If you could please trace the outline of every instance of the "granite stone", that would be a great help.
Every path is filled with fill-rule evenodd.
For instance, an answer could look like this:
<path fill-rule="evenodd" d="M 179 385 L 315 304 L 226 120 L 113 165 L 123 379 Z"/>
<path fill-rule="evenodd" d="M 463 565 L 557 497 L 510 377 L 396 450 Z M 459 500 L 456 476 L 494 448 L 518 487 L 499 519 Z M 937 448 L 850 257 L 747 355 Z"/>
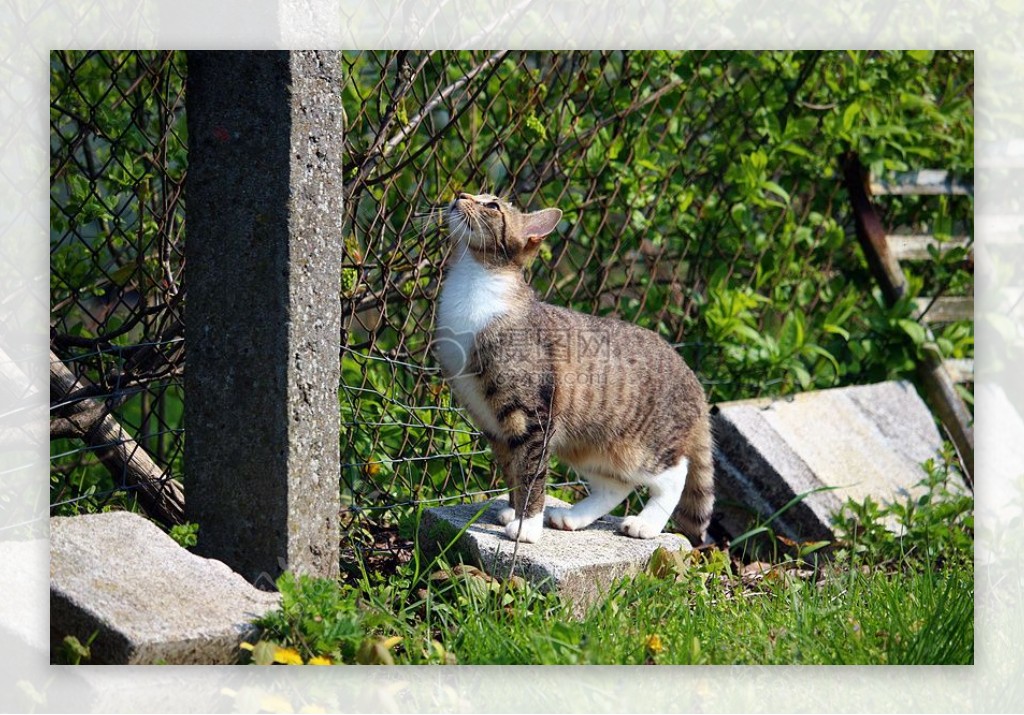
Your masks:
<path fill-rule="evenodd" d="M 689 541 L 681 535 L 664 533 L 651 540 L 635 539 L 616 532 L 621 518 L 606 515 L 585 529 L 570 532 L 545 527 L 543 537 L 536 544 L 516 543 L 507 537 L 496 515 L 509 504 L 506 496 L 483 503 L 471 503 L 432 508 L 425 511 L 418 535 L 420 545 L 430 558 L 445 550 L 450 564 L 460 561 L 477 566 L 492 576 L 503 579 L 513 575 L 519 576 L 545 591 L 555 591 L 572 603 L 576 615 L 581 615 L 588 606 L 598 601 L 615 579 L 637 573 L 645 567 L 656 549 L 663 547 L 670 550 L 691 549 Z M 547 496 L 546 507 L 566 507 L 566 502 Z M 461 538 L 455 538 L 465 528 Z"/>
<path fill-rule="evenodd" d="M 938 454 L 944 441 L 929 410 L 910 382 L 894 381 L 871 385 L 846 387 L 797 394 L 786 398 L 739 401 L 719 404 L 713 410 L 716 457 L 717 522 L 732 536 L 737 536 L 760 519 L 766 519 L 801 494 L 817 490 L 776 518 L 772 525 L 776 532 L 795 540 L 834 540 L 832 517 L 848 499 L 863 501 L 867 496 L 883 504 L 923 492 L 920 483 L 926 476 L 922 463 Z"/>
<path fill-rule="evenodd" d="M 258 590 L 222 562 L 191 554 L 145 518 L 129 512 L 113 512 L 71 517 L 53 517 L 50 521 L 50 638 L 51 660 L 55 658 L 64 636 L 73 635 L 85 644 L 95 632 L 90 663 L 123 664 L 165 663 L 172 664 L 224 664 L 236 662 L 240 642 L 255 635 L 251 622 L 277 606 L 280 594 Z"/>

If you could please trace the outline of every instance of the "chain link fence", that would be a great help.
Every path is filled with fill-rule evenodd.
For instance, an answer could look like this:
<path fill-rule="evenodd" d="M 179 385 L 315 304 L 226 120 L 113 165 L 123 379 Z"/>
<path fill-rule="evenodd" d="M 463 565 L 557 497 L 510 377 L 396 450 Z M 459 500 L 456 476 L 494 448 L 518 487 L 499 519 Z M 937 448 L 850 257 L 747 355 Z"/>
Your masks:
<path fill-rule="evenodd" d="M 524 208 L 560 207 L 564 218 L 531 268 L 530 281 L 544 299 L 584 311 L 621 317 L 655 330 L 675 345 L 701 378 L 713 402 L 911 375 L 914 346 L 898 326 L 911 312 L 909 303 L 889 310 L 876 292 L 853 235 L 837 160 L 843 149 L 857 147 L 875 172 L 936 165 L 966 174 L 973 169 L 972 53 L 695 52 L 366 51 L 345 53 L 345 215 L 340 386 L 343 524 L 383 528 L 418 505 L 486 497 L 502 490 L 481 437 L 451 400 L 429 346 L 447 244 L 438 211 L 458 191 L 499 193 Z M 184 55 L 164 52 L 57 52 L 51 56 L 52 349 L 151 456 L 167 478 L 181 473 L 182 263 L 184 212 L 181 189 L 186 167 Z M 59 513 L 131 498 L 130 484 L 95 469 L 97 447 L 57 438 L 52 450 L 52 508 Z M 889 203 L 888 223 L 942 235 L 973 234 L 971 197 L 944 197 L 940 203 L 900 197 Z M 913 295 L 973 291 L 972 267 L 957 255 L 915 278 Z M 973 357 L 973 327 L 960 323 L 942 330 L 950 356 Z M 575 476 L 557 469 L 553 481 L 569 492 L 579 489 Z"/>
<path fill-rule="evenodd" d="M 51 277 L 51 512 L 61 514 L 135 505 L 142 477 L 165 481 L 181 475 L 183 438 L 181 377 L 184 364 L 182 320 L 184 213 L 182 192 L 187 163 L 187 143 L 184 110 L 184 55 L 172 52 L 88 52 L 60 51 L 51 53 Z"/>

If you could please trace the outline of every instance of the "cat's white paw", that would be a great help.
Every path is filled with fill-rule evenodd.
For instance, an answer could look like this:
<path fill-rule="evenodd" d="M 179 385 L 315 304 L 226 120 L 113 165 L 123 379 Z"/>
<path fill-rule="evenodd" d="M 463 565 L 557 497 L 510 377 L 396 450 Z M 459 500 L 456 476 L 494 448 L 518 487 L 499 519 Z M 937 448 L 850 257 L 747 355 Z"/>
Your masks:
<path fill-rule="evenodd" d="M 574 516 L 571 509 L 567 508 L 549 507 L 546 511 L 546 518 L 549 525 L 553 528 L 561 530 L 573 531 L 582 528 L 588 524 L 578 516 Z"/>
<path fill-rule="evenodd" d="M 515 518 L 515 509 L 511 507 L 507 507 L 500 511 L 497 516 L 498 523 L 504 526 L 512 522 Z"/>
<path fill-rule="evenodd" d="M 620 532 L 630 537 L 642 539 L 651 539 L 657 536 L 661 533 L 663 527 L 656 524 L 652 524 L 646 521 L 639 515 L 635 515 L 624 518 L 619 527 Z"/>
<path fill-rule="evenodd" d="M 539 541 L 543 533 L 544 514 L 540 513 L 533 517 L 526 518 L 521 520 L 514 519 L 506 525 L 505 530 L 506 536 L 513 541 L 517 539 L 523 543 L 535 543 Z"/>

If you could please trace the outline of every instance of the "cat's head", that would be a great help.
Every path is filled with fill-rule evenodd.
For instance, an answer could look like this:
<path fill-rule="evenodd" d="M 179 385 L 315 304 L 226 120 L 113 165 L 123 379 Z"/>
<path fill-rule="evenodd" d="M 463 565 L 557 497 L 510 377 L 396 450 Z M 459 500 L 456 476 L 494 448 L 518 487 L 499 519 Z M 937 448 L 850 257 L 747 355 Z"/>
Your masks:
<path fill-rule="evenodd" d="M 490 267 L 525 267 L 535 257 L 543 238 L 554 230 L 561 218 L 562 211 L 554 207 L 530 213 L 521 212 L 508 202 L 490 194 L 473 195 L 461 192 L 450 204 L 445 215 L 447 226 L 454 240 L 465 245 L 480 260 Z"/>

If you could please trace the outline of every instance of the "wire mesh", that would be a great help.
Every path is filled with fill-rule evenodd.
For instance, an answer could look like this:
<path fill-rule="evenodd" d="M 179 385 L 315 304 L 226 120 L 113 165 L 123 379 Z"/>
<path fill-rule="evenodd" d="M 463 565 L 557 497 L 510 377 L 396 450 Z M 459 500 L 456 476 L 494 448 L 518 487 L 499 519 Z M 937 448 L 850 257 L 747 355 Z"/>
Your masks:
<path fill-rule="evenodd" d="M 92 52 L 56 51 L 50 57 L 51 85 L 51 356 L 69 369 L 74 381 L 63 388 L 55 387 L 51 369 L 51 435 L 62 418 L 64 427 L 51 442 L 51 511 L 60 514 L 118 506 L 133 507 L 136 488 L 125 475 L 100 467 L 102 453 L 114 444 L 84 434 L 108 416 L 116 418 L 134 449 L 145 450 L 162 470 L 158 478 L 169 479 L 180 474 L 183 442 L 181 373 L 183 368 L 182 287 L 184 223 L 183 186 L 187 161 L 184 113 L 184 56 L 173 52 Z M 95 406 L 90 423 L 68 424 L 69 413 L 86 405 Z"/>
<path fill-rule="evenodd" d="M 451 500 L 482 499 L 502 489 L 481 436 L 453 402 L 429 349 L 435 306 L 449 246 L 436 211 L 459 190 L 502 194 L 523 208 L 560 207 L 564 218 L 530 270 L 530 282 L 545 300 L 588 312 L 617 316 L 658 331 L 694 366 L 713 402 L 909 375 L 913 368 L 891 357 L 905 349 L 895 325 L 910 309 L 886 312 L 856 246 L 838 173 L 837 156 L 858 122 L 872 125 L 858 139 L 877 149 L 868 160 L 878 172 L 927 164 L 964 172 L 973 168 L 971 124 L 949 126 L 929 155 L 901 154 L 879 138 L 883 123 L 937 121 L 902 98 L 921 87 L 858 87 L 862 61 L 887 63 L 926 88 L 940 109 L 971 101 L 972 53 L 936 53 L 924 63 L 895 54 L 867 53 L 858 61 L 836 52 L 363 51 L 343 53 L 345 260 L 341 275 L 343 328 L 339 337 L 342 489 L 348 527 L 387 521 L 395 512 Z M 187 159 L 182 97 L 185 89 L 183 52 L 59 52 L 51 55 L 52 347 L 63 362 L 84 378 L 169 476 L 181 472 L 183 204 L 181 190 Z M 92 477 L 93 449 L 56 439 L 52 459 L 55 509 L 88 497 L 93 508 L 124 495 L 123 483 Z M 948 197 L 931 210 L 909 198 L 890 202 L 890 223 L 971 235 L 971 197 Z M 971 291 L 973 274 L 958 265 L 935 274 L 945 290 Z M 552 481 L 569 490 L 579 486 L 573 474 L 556 469 Z M 973 354 L 973 328 L 959 326 L 963 348 Z"/>
<path fill-rule="evenodd" d="M 358 510 L 383 510 L 437 498 L 462 499 L 501 488 L 479 435 L 453 405 L 429 352 L 429 339 L 447 246 L 430 210 L 460 191 L 501 193 L 523 207 L 559 206 L 565 221 L 532 271 L 531 281 L 544 299 L 589 312 L 614 315 L 653 328 L 673 343 L 700 375 L 713 401 L 857 381 L 872 372 L 872 365 L 840 376 L 837 370 L 807 384 L 801 378 L 824 352 L 840 353 L 830 340 L 819 353 L 786 360 L 746 334 L 776 334 L 791 327 L 786 315 L 828 313 L 856 282 L 860 300 L 871 290 L 849 230 L 838 182 L 806 160 L 822 150 L 815 131 L 836 108 L 813 103 L 826 85 L 817 53 L 491 52 L 346 53 L 347 243 L 342 446 L 348 501 Z M 736 319 L 733 323 L 708 319 L 708 310 Z M 767 154 L 776 161 L 770 169 L 756 163 Z M 572 485 L 571 473 L 555 478 Z"/>

